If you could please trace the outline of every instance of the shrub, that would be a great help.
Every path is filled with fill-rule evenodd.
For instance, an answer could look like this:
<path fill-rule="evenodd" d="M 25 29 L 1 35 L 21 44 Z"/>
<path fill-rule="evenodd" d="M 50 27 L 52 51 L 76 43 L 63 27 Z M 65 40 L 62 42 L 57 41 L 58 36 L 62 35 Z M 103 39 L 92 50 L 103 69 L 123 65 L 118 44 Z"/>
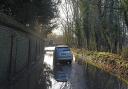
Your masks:
<path fill-rule="evenodd" d="M 128 48 L 125 48 L 123 49 L 121 54 L 123 58 L 128 58 Z"/>

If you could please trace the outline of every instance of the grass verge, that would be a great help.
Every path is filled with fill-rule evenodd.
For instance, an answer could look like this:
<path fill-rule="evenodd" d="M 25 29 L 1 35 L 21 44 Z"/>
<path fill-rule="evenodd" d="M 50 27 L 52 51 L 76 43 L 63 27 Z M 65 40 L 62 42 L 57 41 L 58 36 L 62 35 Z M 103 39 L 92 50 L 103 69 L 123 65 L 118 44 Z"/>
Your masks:
<path fill-rule="evenodd" d="M 122 80 L 128 84 L 128 60 L 123 58 L 123 57 L 117 54 L 115 54 L 107 52 L 102 52 L 90 51 L 75 49 L 73 49 L 73 51 L 75 55 L 76 60 L 79 64 L 83 64 L 88 63 L 97 67 L 100 68 L 100 69 L 105 71 L 113 75 L 118 77 L 118 78 Z"/>

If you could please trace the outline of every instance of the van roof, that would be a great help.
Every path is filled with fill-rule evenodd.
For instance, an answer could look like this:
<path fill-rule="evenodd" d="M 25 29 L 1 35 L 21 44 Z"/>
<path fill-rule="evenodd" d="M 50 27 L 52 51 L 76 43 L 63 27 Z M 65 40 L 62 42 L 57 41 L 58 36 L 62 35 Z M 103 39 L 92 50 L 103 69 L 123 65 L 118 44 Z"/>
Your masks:
<path fill-rule="evenodd" d="M 66 45 L 58 45 L 55 47 L 69 47 Z"/>

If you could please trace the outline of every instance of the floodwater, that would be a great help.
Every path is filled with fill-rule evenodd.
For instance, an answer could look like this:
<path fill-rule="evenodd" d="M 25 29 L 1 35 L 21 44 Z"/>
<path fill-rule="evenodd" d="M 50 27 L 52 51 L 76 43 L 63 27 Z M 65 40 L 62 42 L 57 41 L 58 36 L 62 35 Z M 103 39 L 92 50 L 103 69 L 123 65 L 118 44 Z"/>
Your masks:
<path fill-rule="evenodd" d="M 49 72 L 50 74 L 49 78 L 50 84 L 50 86 L 46 88 L 49 89 L 128 89 L 128 85 L 127 84 L 116 77 L 107 73 L 106 72 L 99 69 L 94 66 L 90 65 L 85 65 L 83 66 L 76 63 L 75 62 L 75 57 L 72 64 L 73 65 L 67 64 L 61 64 L 57 66 L 54 65 L 53 52 L 54 51 L 46 51 L 45 55 L 44 56 L 44 64 L 48 66 L 51 72 Z"/>
<path fill-rule="evenodd" d="M 51 81 L 51 85 L 47 88 L 50 89 L 87 89 L 86 86 L 84 77 L 84 73 L 82 69 L 82 66 L 79 65 L 74 62 L 75 58 L 74 59 L 72 65 L 65 63 L 58 65 L 54 65 L 53 52 L 54 51 L 46 51 L 45 55 L 44 56 L 44 64 L 52 70 L 49 71 L 53 71 L 48 73 L 52 73 L 49 75 L 51 75 L 49 79 Z"/>
<path fill-rule="evenodd" d="M 73 58 L 73 61 L 71 65 L 69 64 L 65 64 L 65 63 L 58 65 L 55 66 L 54 64 L 53 53 L 54 47 L 50 47 L 52 48 L 47 48 L 45 49 L 46 51 L 44 55 L 44 58 L 41 58 L 45 60 L 38 63 L 36 64 L 38 65 L 33 66 L 22 74 L 16 77 L 16 79 L 11 80 L 9 84 L 1 85 L 0 84 L 0 89 L 128 89 L 128 84 L 127 84 L 116 77 L 105 72 L 99 69 L 94 66 L 87 64 L 89 65 L 80 65 L 75 62 L 75 58 Z"/>

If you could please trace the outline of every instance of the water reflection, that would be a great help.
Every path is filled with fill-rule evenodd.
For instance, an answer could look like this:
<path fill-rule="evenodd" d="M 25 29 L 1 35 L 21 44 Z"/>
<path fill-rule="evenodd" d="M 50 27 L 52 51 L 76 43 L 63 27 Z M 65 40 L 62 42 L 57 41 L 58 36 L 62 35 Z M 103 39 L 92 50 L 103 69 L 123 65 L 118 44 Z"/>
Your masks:
<path fill-rule="evenodd" d="M 105 72 L 105 71 L 102 70 L 92 65 L 88 64 L 87 63 L 85 73 L 86 79 L 85 77 L 86 81 L 86 82 L 88 89 L 128 89 L 128 85 L 126 83 L 119 79 L 117 77 Z"/>
<path fill-rule="evenodd" d="M 85 72 L 82 66 L 77 64 L 78 63 L 74 63 L 71 65 L 63 63 L 59 65 L 54 65 L 53 52 L 54 51 L 49 51 L 51 52 L 46 52 L 46 54 L 44 56 L 44 62 L 40 63 L 31 69 L 31 68 L 26 72 L 25 72 L 26 74 L 18 76 L 17 79 L 11 81 L 11 84 L 5 88 L 0 88 L 1 89 L 128 89 L 128 85 L 125 83 L 121 81 L 115 77 L 99 69 L 94 66 L 90 65 L 86 65 L 85 70 Z"/>
<path fill-rule="evenodd" d="M 44 64 L 43 61 L 34 62 L 36 63 L 34 64 L 32 64 L 29 68 L 25 68 L 27 69 L 21 73 L 17 75 L 15 79 L 10 80 L 10 82 L 4 86 L 0 87 L 0 89 L 71 89 L 70 77 L 71 73 L 72 66 L 67 64 L 63 64 L 55 66 L 54 67 L 53 55 L 53 51 L 47 51 L 44 56 Z M 43 58 L 41 59 L 43 60 Z"/>
<path fill-rule="evenodd" d="M 50 78 L 52 75 L 53 74 L 51 69 L 48 65 L 44 63 L 43 65 L 43 69 L 40 76 L 40 80 L 38 82 L 39 87 L 38 85 L 39 88 L 36 89 L 47 89 L 51 87 L 52 85 L 51 79 Z"/>
<path fill-rule="evenodd" d="M 61 82 L 66 82 L 70 79 L 71 71 L 71 65 L 65 64 L 61 64 L 59 65 L 55 65 L 54 68 L 54 77 L 56 81 Z"/>
<path fill-rule="evenodd" d="M 46 72 L 51 74 L 48 74 L 49 76 L 48 80 L 49 78 L 50 80 L 50 87 L 46 89 L 70 89 L 70 85 L 71 85 L 69 81 L 70 79 L 71 72 L 72 66 L 68 64 L 64 63 L 62 63 L 58 65 L 54 65 L 53 52 L 51 51 L 47 51 L 44 57 L 44 64 L 48 66 L 47 67 L 51 68 L 46 71 L 50 70 L 50 72 Z"/>

